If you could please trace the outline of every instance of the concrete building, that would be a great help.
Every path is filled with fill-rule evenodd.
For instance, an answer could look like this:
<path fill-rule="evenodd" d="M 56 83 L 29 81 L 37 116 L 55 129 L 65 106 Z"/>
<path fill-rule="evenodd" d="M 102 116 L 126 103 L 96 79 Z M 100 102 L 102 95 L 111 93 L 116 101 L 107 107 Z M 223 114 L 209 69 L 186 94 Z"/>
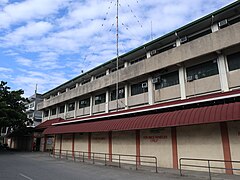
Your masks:
<path fill-rule="evenodd" d="M 226 160 L 217 166 L 228 169 L 215 169 L 214 172 L 240 173 L 230 168 L 240 168 L 240 164 L 230 161 L 240 160 L 240 147 L 239 143 L 240 137 L 240 32 L 240 2 L 237 1 L 225 7 L 139 47 L 119 57 L 119 68 L 116 70 L 116 59 L 111 60 L 43 94 L 44 101 L 38 105 L 38 110 L 43 111 L 43 121 L 47 122 L 57 118 L 65 119 L 60 122 L 54 123 L 43 131 L 45 138 L 54 136 L 53 148 L 63 150 L 75 151 L 98 152 L 113 154 L 131 154 L 139 156 L 149 155 L 158 157 L 158 167 L 179 168 L 179 158 L 197 158 Z M 202 165 L 202 162 L 195 161 L 195 165 Z M 203 168 L 196 168 L 196 170 L 208 170 Z M 116 82 L 118 82 L 118 88 L 116 94 Z M 118 100 L 115 99 L 118 92 Z M 217 164 L 213 162 L 213 166 Z"/>

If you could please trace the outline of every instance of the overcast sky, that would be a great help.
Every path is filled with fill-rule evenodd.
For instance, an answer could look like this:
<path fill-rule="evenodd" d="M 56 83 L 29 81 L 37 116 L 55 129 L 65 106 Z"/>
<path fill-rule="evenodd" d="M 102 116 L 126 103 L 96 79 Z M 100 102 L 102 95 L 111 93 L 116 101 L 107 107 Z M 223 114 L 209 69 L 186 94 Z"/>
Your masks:
<path fill-rule="evenodd" d="M 71 79 L 80 74 L 82 70 L 85 72 L 90 69 L 105 62 L 110 60 L 116 56 L 116 0 L 0 0 L 0 80 L 7 81 L 9 86 L 13 89 L 24 89 L 26 97 L 32 95 L 35 89 L 35 84 L 38 84 L 38 92 L 43 93 Z M 218 9 L 235 1 L 231 0 L 119 0 L 119 28 L 120 32 L 119 39 L 119 46 L 120 54 L 124 53 L 154 39 Z"/>

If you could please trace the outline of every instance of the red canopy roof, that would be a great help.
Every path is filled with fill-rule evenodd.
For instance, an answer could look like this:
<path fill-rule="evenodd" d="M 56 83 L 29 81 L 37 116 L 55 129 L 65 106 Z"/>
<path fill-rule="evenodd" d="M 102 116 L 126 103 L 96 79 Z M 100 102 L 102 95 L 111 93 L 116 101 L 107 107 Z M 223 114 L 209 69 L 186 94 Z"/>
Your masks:
<path fill-rule="evenodd" d="M 35 129 L 45 129 L 49 127 L 54 123 L 62 122 L 65 120 L 61 118 L 55 118 L 57 119 L 53 119 L 45 121 L 36 126 Z"/>
<path fill-rule="evenodd" d="M 49 127 L 42 133 L 47 134 L 60 134 L 65 133 L 88 132 L 97 132 L 116 131 L 129 130 L 144 129 L 168 127 L 199 124 L 210 123 L 228 121 L 240 120 L 240 102 L 234 102 L 236 103 L 223 104 L 211 106 L 195 108 L 162 113 L 129 117 L 122 118 L 110 120 L 102 120 L 95 122 L 81 122 L 73 124 L 61 125 Z"/>

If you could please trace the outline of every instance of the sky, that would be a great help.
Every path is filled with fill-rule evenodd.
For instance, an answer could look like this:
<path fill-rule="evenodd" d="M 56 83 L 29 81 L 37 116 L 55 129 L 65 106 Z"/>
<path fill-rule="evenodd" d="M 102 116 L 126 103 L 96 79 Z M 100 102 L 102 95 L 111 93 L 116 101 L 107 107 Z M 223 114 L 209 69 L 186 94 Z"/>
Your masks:
<path fill-rule="evenodd" d="M 13 90 L 23 89 L 25 97 L 33 95 L 37 83 L 37 89 L 38 93 L 44 93 L 65 82 L 95 67 L 116 57 L 116 0 L 0 0 L 0 80 L 8 82 L 8 86 Z M 233 2 L 233 0 L 119 0 L 119 50 L 120 54 L 125 53 L 197 19 Z"/>

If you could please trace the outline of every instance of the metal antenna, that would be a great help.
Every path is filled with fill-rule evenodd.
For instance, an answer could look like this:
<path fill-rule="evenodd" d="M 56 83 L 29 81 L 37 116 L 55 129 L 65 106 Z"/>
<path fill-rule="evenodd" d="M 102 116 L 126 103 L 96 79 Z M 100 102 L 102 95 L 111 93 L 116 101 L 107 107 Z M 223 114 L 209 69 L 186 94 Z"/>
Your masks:
<path fill-rule="evenodd" d="M 117 7 L 116 22 L 116 51 L 117 55 L 116 64 L 116 73 L 117 77 L 116 88 L 116 111 L 118 111 L 118 97 L 119 99 L 118 95 L 119 83 L 118 85 L 119 81 L 119 74 L 118 70 L 119 66 L 119 46 L 118 48 L 119 44 L 119 26 L 118 28 L 119 24 L 118 26 L 119 20 L 119 0 L 117 0 Z"/>

